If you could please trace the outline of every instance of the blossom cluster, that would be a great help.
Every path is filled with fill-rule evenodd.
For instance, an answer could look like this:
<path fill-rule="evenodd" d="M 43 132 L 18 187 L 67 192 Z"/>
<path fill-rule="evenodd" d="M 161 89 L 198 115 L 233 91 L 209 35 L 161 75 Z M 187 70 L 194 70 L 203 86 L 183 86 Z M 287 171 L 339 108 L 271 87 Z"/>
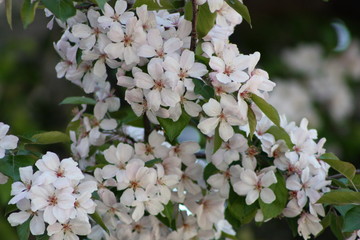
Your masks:
<path fill-rule="evenodd" d="M 94 213 L 96 205 L 92 198 L 92 193 L 97 190 L 97 185 L 95 181 L 87 179 L 77 166 L 78 164 L 71 158 L 67 158 L 60 161 L 59 157 L 54 153 L 48 152 L 34 164 L 38 170 L 34 172 L 32 166 L 24 167 L 19 169 L 21 181 L 15 182 L 12 185 L 11 195 L 13 196 L 8 204 L 15 204 L 20 211 L 11 213 L 7 219 L 12 226 L 16 226 L 24 223 L 30 219 L 30 230 L 33 235 L 42 235 L 46 230 L 51 239 L 79 239 L 76 235 L 86 235 L 90 233 L 91 229 L 89 218 L 89 214 Z"/>
<path fill-rule="evenodd" d="M 298 220 L 298 233 L 307 239 L 310 234 L 316 235 L 322 228 L 319 222 L 324 213 L 324 207 L 316 202 L 327 189 L 328 182 L 326 178 L 329 166 L 317 158 L 324 152 L 324 140 L 317 141 L 317 130 L 307 129 L 307 120 L 303 120 L 299 126 L 282 119 L 280 125 L 265 116 L 254 96 L 267 104 L 266 99 L 275 86 L 265 71 L 256 67 L 261 53 L 243 54 L 228 39 L 243 18 L 224 1 L 198 1 L 199 5 L 207 6 L 210 12 L 216 14 L 215 25 L 193 48 L 193 24 L 179 13 L 171 13 L 166 10 L 150 11 L 143 5 L 132 10 L 125 0 L 116 0 L 114 7 L 105 2 L 103 10 L 92 6 L 84 12 L 78 10 L 75 16 L 60 24 L 64 29 L 62 37 L 54 46 L 62 60 L 56 65 L 57 77 L 66 79 L 79 86 L 88 94 L 93 94 L 94 104 L 82 104 L 82 110 L 77 109 L 68 129 L 71 141 L 71 158 L 60 160 L 56 154 L 48 152 L 35 163 L 37 170 L 34 174 L 32 166 L 19 168 L 21 181 L 13 183 L 10 204 L 16 204 L 20 211 L 11 214 L 8 219 L 13 226 L 21 224 L 31 218 L 30 227 L 32 235 L 47 234 L 52 239 L 78 239 L 78 234 L 94 240 L 107 239 L 218 239 L 225 233 L 231 235 L 236 234 L 224 211 L 231 206 L 230 197 L 257 211 L 255 220 L 261 222 L 280 215 Z M 186 117 L 196 129 L 196 133 L 204 134 L 205 148 L 196 142 L 180 142 L 169 137 L 169 133 Z M 144 120 L 146 127 L 139 133 L 121 114 L 130 109 L 135 116 Z M 290 136 L 287 142 L 268 132 L 272 126 L 282 129 Z M 270 218 L 264 210 L 267 206 L 280 205 L 276 201 L 285 203 Z M 213 90 L 207 95 L 203 94 L 207 87 Z M 89 215 L 100 215 L 101 221 Z M 260 161 L 264 155 L 268 161 Z M 251 136 L 259 141 L 251 141 Z M 257 127 L 252 130 L 254 121 Z M 163 121 L 172 123 L 167 126 Z"/>

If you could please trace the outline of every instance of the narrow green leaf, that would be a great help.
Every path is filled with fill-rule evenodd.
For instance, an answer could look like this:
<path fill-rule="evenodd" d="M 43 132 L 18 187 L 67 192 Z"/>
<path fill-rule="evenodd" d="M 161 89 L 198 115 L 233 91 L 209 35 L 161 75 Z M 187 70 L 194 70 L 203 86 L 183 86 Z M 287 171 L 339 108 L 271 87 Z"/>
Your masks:
<path fill-rule="evenodd" d="M 172 142 L 179 136 L 182 131 L 188 124 L 191 118 L 184 110 L 183 112 L 179 119 L 175 122 L 170 119 L 167 119 L 158 117 L 158 120 L 160 124 L 164 129 L 165 134 L 168 138 L 170 142 Z"/>
<path fill-rule="evenodd" d="M 277 126 L 280 127 L 280 118 L 278 113 L 276 109 L 262 98 L 254 94 L 251 94 L 251 98 L 253 101 L 268 118 Z"/>
<path fill-rule="evenodd" d="M 98 213 L 96 212 L 94 213 L 89 215 L 92 219 L 94 221 L 104 229 L 102 230 L 104 230 L 108 233 L 110 233 L 108 229 L 104 223 L 102 219 Z"/>
<path fill-rule="evenodd" d="M 272 189 L 275 194 L 276 198 L 275 201 L 269 204 L 264 203 L 261 199 L 259 199 L 259 203 L 265 219 L 273 218 L 279 215 L 285 207 L 288 199 L 288 192 L 286 188 L 286 184 L 284 178 L 280 172 L 276 172 L 278 173 L 275 173 L 277 179 L 277 183 L 273 184 L 268 188 Z"/>
<path fill-rule="evenodd" d="M 325 153 L 318 158 L 327 163 L 333 168 L 342 174 L 347 178 L 351 181 L 354 177 L 356 173 L 356 169 L 351 163 L 342 161 L 337 158 L 333 153 Z"/>
<path fill-rule="evenodd" d="M 167 205 L 164 206 L 164 209 L 162 213 L 164 214 L 167 219 L 169 226 L 173 228 L 175 227 L 176 229 L 176 225 L 174 225 L 173 220 L 174 205 L 173 205 L 172 201 L 169 201 Z"/>
<path fill-rule="evenodd" d="M 356 206 L 347 212 L 344 217 L 343 232 L 352 232 L 360 229 L 360 206 Z"/>
<path fill-rule="evenodd" d="M 214 146 L 213 153 L 215 153 L 221 146 L 223 142 L 219 134 L 219 125 L 215 130 L 215 135 L 213 136 L 214 140 Z"/>
<path fill-rule="evenodd" d="M 59 105 L 70 104 L 75 104 L 77 105 L 82 104 L 95 105 L 96 103 L 96 101 L 94 99 L 82 96 L 80 97 L 68 97 L 63 100 Z"/>
<path fill-rule="evenodd" d="M 198 39 L 201 39 L 206 36 L 208 32 L 212 29 L 215 24 L 216 16 L 217 16 L 216 12 L 212 13 L 211 13 L 207 2 L 205 4 L 198 6 L 197 26 L 196 27 L 197 31 Z"/>
<path fill-rule="evenodd" d="M 193 78 L 194 79 L 192 79 L 195 86 L 194 91 L 195 93 L 200 95 L 204 97 L 205 99 L 209 99 L 214 97 L 215 93 L 213 88 L 209 86 L 202 80 Z"/>
<path fill-rule="evenodd" d="M 251 23 L 251 19 L 249 11 L 247 7 L 242 3 L 238 0 L 225 0 L 227 4 L 240 14 L 248 23 L 250 26 L 251 27 L 252 27 Z"/>
<path fill-rule="evenodd" d="M 5 4 L 6 18 L 9 25 L 12 30 L 12 0 L 5 0 Z"/>
<path fill-rule="evenodd" d="M 109 0 L 95 0 L 98 5 L 102 11 L 104 8 L 105 3 Z"/>
<path fill-rule="evenodd" d="M 44 5 L 47 8 L 59 19 L 63 21 L 65 21 L 76 14 L 76 10 L 73 4 L 73 1 L 71 0 L 41 0 L 41 1 Z"/>
<path fill-rule="evenodd" d="M 39 3 L 38 1 L 31 3 L 31 0 L 24 0 L 21 11 L 21 17 L 23 24 L 24 28 L 26 29 L 34 20 L 36 10 Z"/>
<path fill-rule="evenodd" d="M 146 162 L 145 161 L 145 166 L 148 167 L 153 167 L 155 164 L 163 162 L 161 161 L 163 160 L 159 158 L 155 158 L 155 159 L 150 160 Z"/>
<path fill-rule="evenodd" d="M 160 0 L 160 5 L 158 4 L 158 0 L 136 0 L 136 1 L 133 6 L 133 8 L 135 8 L 139 7 L 143 5 L 147 5 L 147 10 L 151 11 L 165 9 L 175 9 L 175 8 L 171 1 L 167 0 Z"/>
<path fill-rule="evenodd" d="M 219 172 L 219 171 L 212 163 L 208 163 L 204 169 L 203 176 L 203 177 L 205 181 L 206 182 L 210 176 L 211 176 Z"/>
<path fill-rule="evenodd" d="M 281 127 L 275 126 L 276 125 L 272 126 L 267 130 L 267 133 L 269 133 L 274 136 L 275 139 L 278 140 L 284 140 L 286 144 L 289 149 L 293 149 L 294 145 L 292 142 L 290 137 L 288 133 Z"/>
<path fill-rule="evenodd" d="M 335 205 L 357 204 L 360 204 L 360 194 L 359 192 L 343 191 L 334 191 L 326 193 L 316 202 L 319 203 Z"/>
<path fill-rule="evenodd" d="M 250 139 L 251 141 L 254 134 L 256 128 L 257 122 L 256 117 L 253 111 L 249 106 L 248 108 L 248 112 L 247 112 L 249 127 L 250 133 L 249 137 L 250 135 Z"/>
<path fill-rule="evenodd" d="M 45 132 L 36 134 L 32 136 L 33 144 L 52 144 L 56 143 L 69 142 L 70 140 L 69 136 L 62 132 L 56 131 L 51 131 L 49 132 Z"/>
<path fill-rule="evenodd" d="M 30 233 L 30 219 L 27 220 L 27 221 L 22 224 L 21 223 L 18 227 L 17 225 L 17 232 L 19 239 L 23 239 L 24 240 L 29 239 Z"/>

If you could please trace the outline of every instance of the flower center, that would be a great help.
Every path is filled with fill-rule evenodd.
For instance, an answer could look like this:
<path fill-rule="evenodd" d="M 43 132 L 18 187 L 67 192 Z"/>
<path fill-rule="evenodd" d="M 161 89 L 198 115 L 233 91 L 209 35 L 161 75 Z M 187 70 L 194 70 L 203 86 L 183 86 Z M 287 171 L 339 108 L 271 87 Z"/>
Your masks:
<path fill-rule="evenodd" d="M 57 197 L 54 195 L 53 195 L 49 197 L 47 201 L 48 202 L 50 206 L 53 206 L 57 205 L 58 201 Z"/>

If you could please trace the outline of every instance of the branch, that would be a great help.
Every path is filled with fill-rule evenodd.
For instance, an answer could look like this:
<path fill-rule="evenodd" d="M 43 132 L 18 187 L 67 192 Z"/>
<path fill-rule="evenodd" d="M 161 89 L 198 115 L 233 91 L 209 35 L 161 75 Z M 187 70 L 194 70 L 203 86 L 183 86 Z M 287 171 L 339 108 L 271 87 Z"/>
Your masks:
<path fill-rule="evenodd" d="M 151 132 L 151 124 L 145 113 L 144 113 L 143 117 L 144 129 L 144 142 L 148 142 L 148 138 Z"/>
<path fill-rule="evenodd" d="M 206 159 L 206 157 L 205 152 L 198 152 L 196 153 L 195 154 L 196 158 L 199 159 Z"/>
<path fill-rule="evenodd" d="M 326 178 L 330 180 L 333 179 L 339 179 L 345 177 L 343 174 L 337 174 L 329 176 Z M 357 169 L 355 173 L 356 174 L 360 174 L 360 169 Z"/>
<path fill-rule="evenodd" d="M 197 23 L 197 13 L 198 9 L 197 7 L 196 0 L 192 0 L 192 25 L 191 40 L 190 49 L 191 51 L 195 51 L 197 39 L 197 33 L 196 29 Z"/>

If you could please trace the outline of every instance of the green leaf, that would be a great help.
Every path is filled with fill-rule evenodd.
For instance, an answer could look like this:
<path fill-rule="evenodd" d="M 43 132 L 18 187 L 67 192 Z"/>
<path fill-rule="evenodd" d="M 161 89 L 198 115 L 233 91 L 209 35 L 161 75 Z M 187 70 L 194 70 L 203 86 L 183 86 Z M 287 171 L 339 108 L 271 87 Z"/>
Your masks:
<path fill-rule="evenodd" d="M 138 0 L 134 3 L 133 8 L 141 7 L 143 5 L 147 5 L 147 10 L 151 11 L 155 10 L 168 9 L 175 9 L 175 8 L 172 2 L 168 0 L 160 0 L 160 5 L 158 4 L 158 0 Z"/>
<path fill-rule="evenodd" d="M 333 168 L 342 174 L 347 178 L 351 181 L 354 177 L 356 173 L 356 168 L 350 163 L 339 160 L 333 153 L 325 153 L 318 158 L 327 163 Z"/>
<path fill-rule="evenodd" d="M 59 105 L 70 104 L 74 104 L 78 105 L 82 104 L 95 105 L 96 103 L 96 101 L 94 99 L 82 96 L 80 97 L 68 97 L 63 100 Z"/>
<path fill-rule="evenodd" d="M 19 209 L 17 208 L 16 204 L 10 204 L 8 205 L 7 205 L 4 212 L 4 216 L 7 216 L 13 212 Z"/>
<path fill-rule="evenodd" d="M 104 8 L 105 3 L 109 0 L 95 0 L 97 4 L 100 8 L 102 11 Z"/>
<path fill-rule="evenodd" d="M 73 4 L 73 1 L 71 0 L 41 0 L 41 1 L 44 5 L 47 8 L 59 19 L 63 21 L 65 21 L 76 14 L 76 10 Z"/>
<path fill-rule="evenodd" d="M 163 160 L 159 158 L 155 158 L 155 159 L 150 160 L 146 162 L 145 161 L 145 166 L 148 167 L 153 167 L 155 164 L 163 162 L 161 161 Z"/>
<path fill-rule="evenodd" d="M 288 133 L 281 127 L 275 126 L 276 125 L 272 126 L 267 130 L 267 133 L 269 133 L 274 136 L 275 139 L 278 140 L 284 140 L 286 144 L 289 149 L 293 149 L 294 145 L 292 142 L 290 137 Z"/>
<path fill-rule="evenodd" d="M 256 214 L 258 207 L 257 202 L 251 205 L 247 205 L 245 201 L 245 197 L 241 196 L 238 196 L 231 187 L 230 190 L 229 196 L 228 205 L 227 207 L 232 216 L 233 216 L 243 224 L 246 224 L 251 222 L 254 218 Z"/>
<path fill-rule="evenodd" d="M 331 213 L 329 210 L 329 213 L 321 220 L 321 224 L 324 229 L 325 229 L 330 226 L 331 222 Z"/>
<path fill-rule="evenodd" d="M 12 0 L 5 0 L 5 4 L 6 18 L 9 25 L 12 30 Z"/>
<path fill-rule="evenodd" d="M 183 112 L 179 119 L 175 122 L 170 119 L 167 119 L 158 117 L 158 120 L 160 124 L 164 129 L 165 134 L 168 138 L 170 142 L 172 142 L 179 136 L 182 131 L 188 124 L 191 118 L 184 110 Z"/>
<path fill-rule="evenodd" d="M 268 188 L 272 189 L 275 194 L 276 198 L 275 201 L 269 204 L 264 203 L 259 197 L 259 204 L 264 216 L 264 220 L 271 218 L 273 218 L 279 215 L 285 207 L 288 199 L 288 192 L 286 188 L 286 184 L 284 178 L 280 172 L 276 172 L 275 175 L 277 179 L 277 183 L 273 184 Z"/>
<path fill-rule="evenodd" d="M 332 232 L 336 237 L 339 240 L 344 240 L 344 237 L 341 229 L 342 229 L 343 222 L 343 218 L 333 213 L 332 215 L 331 213 L 331 219 L 330 228 Z"/>
<path fill-rule="evenodd" d="M 192 79 L 195 86 L 194 90 L 195 94 L 198 94 L 202 96 L 206 99 L 209 99 L 214 97 L 215 93 L 213 88 L 208 85 L 203 81 L 202 80 L 193 78 L 194 79 Z"/>
<path fill-rule="evenodd" d="M 22 167 L 30 166 L 34 165 L 35 161 L 37 160 L 30 156 L 17 155 L 19 156 L 7 156 L 1 159 L 0 158 L 0 163 L 1 167 L 0 168 L 0 172 L 11 178 L 15 181 L 19 181 L 20 179 L 19 168 Z"/>
<path fill-rule="evenodd" d="M 203 177 L 205 181 L 206 182 L 210 176 L 211 176 L 219 172 L 219 171 L 212 163 L 208 163 L 204 169 L 203 176 Z"/>
<path fill-rule="evenodd" d="M 298 236 L 298 222 L 297 224 L 298 219 L 296 218 L 286 218 L 286 222 L 287 222 L 290 229 L 294 238 L 297 236 Z"/>
<path fill-rule="evenodd" d="M 280 127 L 280 118 L 278 113 L 276 109 L 262 98 L 254 94 L 251 94 L 251 98 L 253 101 L 268 118 L 277 126 Z"/>
<path fill-rule="evenodd" d="M 223 142 L 219 134 L 219 125 L 215 130 L 215 135 L 213 136 L 214 138 L 214 146 L 213 153 L 215 153 L 221 146 Z"/>
<path fill-rule="evenodd" d="M 253 135 L 255 131 L 257 123 L 256 117 L 253 111 L 250 107 L 248 107 L 248 111 L 247 113 L 249 126 L 250 134 L 250 140 L 252 140 Z"/>
<path fill-rule="evenodd" d="M 216 12 L 212 13 L 211 13 L 207 2 L 205 4 L 198 6 L 197 25 L 196 27 L 197 31 L 197 35 L 198 39 L 201 39 L 206 36 L 208 32 L 212 29 L 215 23 L 216 17 L 217 16 Z"/>
<path fill-rule="evenodd" d="M 351 209 L 355 207 L 355 205 L 349 204 L 348 205 L 334 206 L 334 207 L 342 216 L 346 216 L 344 215 Z"/>
<path fill-rule="evenodd" d="M 36 240 L 48 240 L 49 238 L 50 237 L 46 234 L 44 234 L 40 236 L 36 236 Z"/>
<path fill-rule="evenodd" d="M 343 191 L 331 191 L 333 192 L 328 192 L 323 195 L 317 202 L 318 203 L 328 204 L 335 205 L 357 204 L 360 204 L 360 194 L 359 192 Z"/>
<path fill-rule="evenodd" d="M 70 140 L 69 136 L 62 132 L 56 131 L 51 131 L 49 132 L 45 132 L 36 134 L 32 136 L 33 144 L 52 144 L 56 143 L 69 142 Z"/>
<path fill-rule="evenodd" d="M 360 206 L 356 206 L 347 212 L 344 217 L 343 229 L 343 232 L 352 232 L 360 229 Z"/>
<path fill-rule="evenodd" d="M 184 7 L 184 16 L 185 20 L 190 21 L 192 21 L 192 16 L 193 18 L 192 13 L 193 15 L 192 6 L 192 1 L 187 1 Z"/>
<path fill-rule="evenodd" d="M 162 213 L 164 214 L 167 220 L 170 227 L 174 229 L 176 228 L 176 225 L 173 220 L 174 205 L 173 205 L 172 201 L 169 201 L 167 205 L 164 206 L 164 209 Z"/>
<path fill-rule="evenodd" d="M 21 18 L 25 29 L 27 28 L 29 24 L 31 24 L 34 20 L 36 10 L 39 3 L 38 1 L 31 3 L 31 0 L 24 0 L 21 11 Z"/>
<path fill-rule="evenodd" d="M 238 0 L 225 0 L 227 4 L 240 14 L 248 23 L 250 26 L 251 27 L 252 27 L 251 23 L 251 19 L 249 11 L 247 7 L 242 3 Z"/>
<path fill-rule="evenodd" d="M 92 219 L 94 221 L 100 226 L 108 233 L 110 233 L 108 229 L 104 223 L 102 219 L 98 213 L 96 212 L 92 214 L 89 214 L 89 215 Z"/>
<path fill-rule="evenodd" d="M 22 224 L 20 224 L 17 228 L 17 232 L 19 239 L 24 240 L 29 239 L 30 233 L 30 217 L 27 221 Z"/>

